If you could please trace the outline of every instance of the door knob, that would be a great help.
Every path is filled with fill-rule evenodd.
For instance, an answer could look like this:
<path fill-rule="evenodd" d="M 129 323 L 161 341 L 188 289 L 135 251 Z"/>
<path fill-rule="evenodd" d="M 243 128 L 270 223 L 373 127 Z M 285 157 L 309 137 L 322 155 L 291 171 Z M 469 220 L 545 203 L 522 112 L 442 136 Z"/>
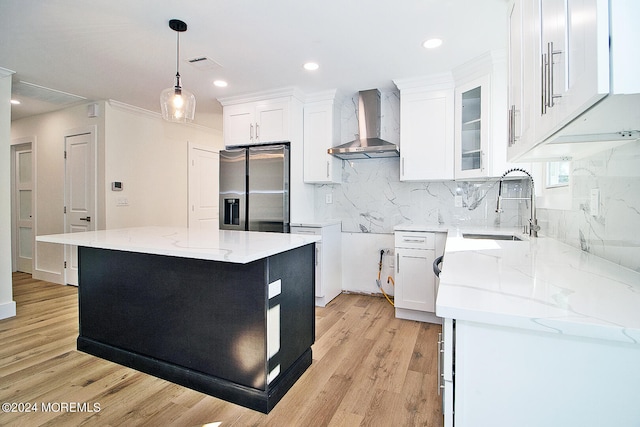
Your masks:
<path fill-rule="evenodd" d="M 91 217 L 89 216 L 83 218 L 79 218 L 80 220 L 89 222 L 91 221 Z"/>

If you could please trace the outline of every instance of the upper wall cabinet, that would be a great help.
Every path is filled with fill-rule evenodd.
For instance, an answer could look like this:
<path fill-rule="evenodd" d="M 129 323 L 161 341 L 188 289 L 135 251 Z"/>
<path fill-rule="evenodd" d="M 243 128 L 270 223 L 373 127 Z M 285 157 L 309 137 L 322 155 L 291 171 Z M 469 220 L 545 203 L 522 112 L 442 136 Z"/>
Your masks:
<path fill-rule="evenodd" d="M 342 161 L 338 158 L 327 153 L 328 149 L 340 143 L 340 112 L 341 102 L 336 96 L 336 91 L 334 90 L 307 96 L 304 108 L 304 181 L 308 183 L 341 183 L 341 165 Z"/>
<path fill-rule="evenodd" d="M 266 99 L 224 105 L 223 116 L 223 131 L 225 146 L 260 144 L 274 142 L 290 141 L 290 98 L 274 98 Z"/>
<path fill-rule="evenodd" d="M 314 185 L 304 184 L 303 171 L 304 154 L 303 139 L 303 94 L 297 89 L 292 87 L 261 92 L 243 96 L 230 97 L 219 99 L 223 107 L 223 134 L 225 146 L 251 145 L 280 142 L 290 142 L 290 208 L 291 222 L 298 222 L 305 221 L 314 216 Z"/>
<path fill-rule="evenodd" d="M 509 17 L 509 157 L 513 159 L 532 159 L 545 160 L 575 157 L 639 138 L 640 122 L 640 94 L 640 60 L 637 54 L 637 42 L 640 38 L 640 30 L 636 24 L 640 18 L 640 2 L 632 0 L 514 0 L 511 5 Z"/>
<path fill-rule="evenodd" d="M 507 139 L 506 116 L 503 112 L 507 104 L 507 89 L 506 84 L 507 64 L 505 51 L 491 51 L 460 66 L 453 70 L 455 81 L 455 179 L 469 179 L 501 176 L 509 166 L 506 161 Z"/>
<path fill-rule="evenodd" d="M 425 78 L 393 80 L 400 91 L 400 181 L 406 181 L 449 180 L 454 178 L 454 82 L 450 73 Z"/>

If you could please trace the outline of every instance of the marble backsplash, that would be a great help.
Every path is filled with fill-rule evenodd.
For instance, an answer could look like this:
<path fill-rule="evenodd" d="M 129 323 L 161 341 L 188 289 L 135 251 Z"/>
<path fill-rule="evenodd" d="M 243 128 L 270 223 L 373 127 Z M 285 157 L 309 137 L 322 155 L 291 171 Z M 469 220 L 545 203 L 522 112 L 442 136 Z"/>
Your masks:
<path fill-rule="evenodd" d="M 571 169 L 571 210 L 538 209 L 538 218 L 545 235 L 556 239 L 636 271 L 640 272 L 640 143 L 638 141 L 599 153 L 588 158 L 573 161 Z M 591 189 L 600 189 L 600 201 L 596 216 L 591 204 Z"/>
<path fill-rule="evenodd" d="M 486 226 L 484 225 L 523 226 L 529 218 L 529 201 L 503 201 L 503 213 L 495 213 L 499 180 L 467 181 L 400 182 L 399 177 L 399 159 L 384 159 L 343 161 L 342 184 L 317 185 L 315 193 L 316 215 L 321 219 L 341 219 L 343 232 L 378 233 L 393 233 L 394 226 L 401 224 L 436 224 Z M 510 197 L 529 197 L 528 179 L 504 181 L 503 194 Z M 331 194 L 332 203 L 326 203 L 326 194 Z"/>

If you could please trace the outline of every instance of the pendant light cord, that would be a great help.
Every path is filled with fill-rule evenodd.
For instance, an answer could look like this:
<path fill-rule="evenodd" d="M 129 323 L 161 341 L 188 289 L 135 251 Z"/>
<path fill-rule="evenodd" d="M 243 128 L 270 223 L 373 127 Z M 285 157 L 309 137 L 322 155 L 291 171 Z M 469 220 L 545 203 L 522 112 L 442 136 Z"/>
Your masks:
<path fill-rule="evenodd" d="M 178 31 L 176 31 L 177 37 L 177 49 L 176 60 L 177 76 L 179 76 L 179 63 L 180 47 L 180 43 L 179 36 L 180 32 Z"/>

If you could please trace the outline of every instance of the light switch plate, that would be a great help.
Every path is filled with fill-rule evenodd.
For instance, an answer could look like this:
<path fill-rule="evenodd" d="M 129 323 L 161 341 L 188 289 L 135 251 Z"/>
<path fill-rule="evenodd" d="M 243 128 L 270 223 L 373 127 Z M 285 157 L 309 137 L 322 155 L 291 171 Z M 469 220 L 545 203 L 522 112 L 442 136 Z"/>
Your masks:
<path fill-rule="evenodd" d="M 600 193 L 599 189 L 593 189 L 591 190 L 590 201 L 590 211 L 591 215 L 595 217 L 599 216 L 600 198 Z"/>

